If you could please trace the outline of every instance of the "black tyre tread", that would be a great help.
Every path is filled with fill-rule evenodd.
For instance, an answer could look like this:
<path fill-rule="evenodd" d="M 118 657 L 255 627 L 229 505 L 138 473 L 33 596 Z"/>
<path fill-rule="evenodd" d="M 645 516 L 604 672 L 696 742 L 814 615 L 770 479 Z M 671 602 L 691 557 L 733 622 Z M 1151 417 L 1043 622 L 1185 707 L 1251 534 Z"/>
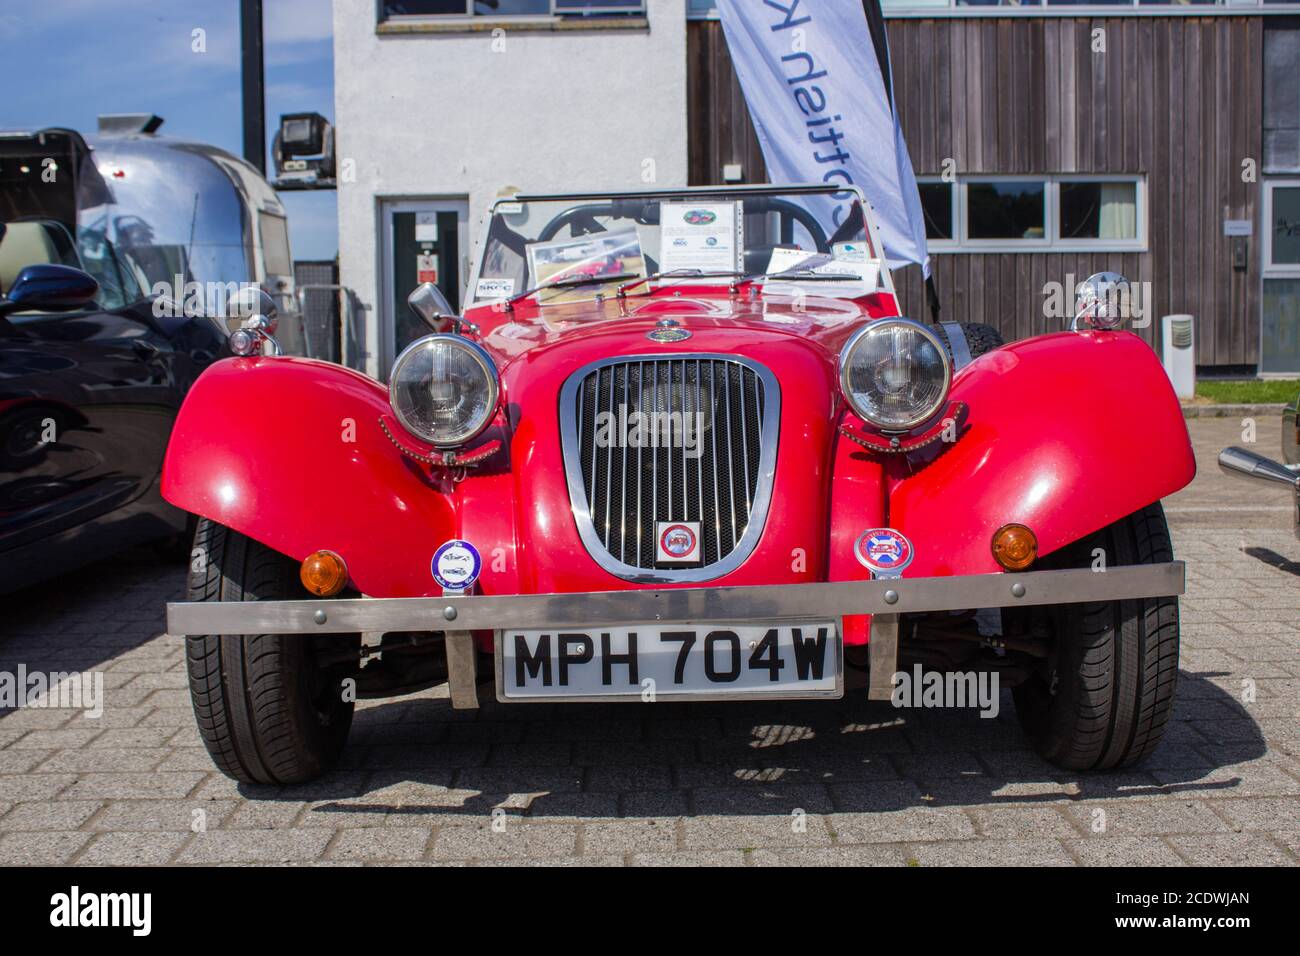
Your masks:
<path fill-rule="evenodd" d="M 1058 639 L 1069 642 L 1059 669 L 1060 693 L 1048 697 L 1042 686 L 1023 685 L 1014 690 L 1018 714 L 1037 750 L 1048 760 L 1068 769 L 1109 769 L 1136 764 L 1151 754 L 1163 734 L 1172 709 L 1178 669 L 1179 623 L 1177 598 L 1169 597 L 1087 604 L 1063 609 L 1058 616 Z M 1088 567 L 1093 547 L 1103 548 L 1109 566 L 1172 561 L 1172 548 L 1162 508 L 1157 502 L 1066 549 L 1054 562 L 1057 567 Z"/>
<path fill-rule="evenodd" d="M 320 774 L 337 759 L 351 722 L 352 705 L 340 703 L 327 727 L 312 719 L 311 702 L 305 699 L 300 681 L 309 662 L 301 638 L 266 634 L 242 637 L 234 635 L 187 635 L 187 663 L 192 701 L 200 734 L 217 768 L 234 779 L 247 783 L 284 784 L 303 782 Z M 190 601 L 234 601 L 305 597 L 297 579 L 293 562 L 259 543 L 203 518 L 196 527 L 188 591 Z"/>

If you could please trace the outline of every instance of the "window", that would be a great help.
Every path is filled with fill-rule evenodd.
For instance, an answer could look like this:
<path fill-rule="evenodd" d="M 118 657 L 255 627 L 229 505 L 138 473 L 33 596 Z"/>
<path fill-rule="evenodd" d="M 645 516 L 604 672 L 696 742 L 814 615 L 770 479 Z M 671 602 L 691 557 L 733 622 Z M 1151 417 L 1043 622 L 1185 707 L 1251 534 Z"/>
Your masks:
<path fill-rule="evenodd" d="M 555 16 L 597 16 L 645 13 L 645 0 L 380 0 L 381 20 L 405 17 L 481 17 L 504 18 L 522 16 L 546 17 Z"/>
<path fill-rule="evenodd" d="M 293 271 L 289 248 L 287 220 L 282 216 L 260 211 L 258 215 L 261 237 L 263 261 L 265 271 L 268 276 L 292 276 Z"/>
<path fill-rule="evenodd" d="M 1059 187 L 1060 202 L 1059 235 L 1064 240 L 1112 239 L 1117 240 L 1137 238 L 1136 220 L 1137 188 L 1135 182 L 1102 182 L 1074 181 L 1061 183 Z"/>
<path fill-rule="evenodd" d="M 927 240 L 952 240 L 955 236 L 953 197 L 953 189 L 950 183 L 940 181 L 919 181 L 918 185 L 925 224 Z"/>
<path fill-rule="evenodd" d="M 1289 182 L 1269 183 L 1269 220 L 1266 224 L 1265 266 L 1273 267 L 1300 267 L 1300 187 Z"/>
<path fill-rule="evenodd" d="M 1300 27 L 1293 26 L 1289 18 L 1278 23 L 1267 23 L 1264 31 L 1263 160 L 1264 173 L 1300 172 L 1300 68 Z"/>
<path fill-rule="evenodd" d="M 1039 181 L 1000 181 L 996 182 L 972 182 L 966 185 L 967 205 L 967 236 L 972 239 L 1042 239 L 1045 235 L 1045 199 L 1046 183 Z"/>
<path fill-rule="evenodd" d="M 1139 250 L 1145 248 L 1145 202 L 1142 182 L 1138 177 L 1104 175 L 1064 176 L 970 176 L 950 183 L 934 177 L 923 177 L 918 183 L 928 242 L 937 251 L 1028 251 Z"/>

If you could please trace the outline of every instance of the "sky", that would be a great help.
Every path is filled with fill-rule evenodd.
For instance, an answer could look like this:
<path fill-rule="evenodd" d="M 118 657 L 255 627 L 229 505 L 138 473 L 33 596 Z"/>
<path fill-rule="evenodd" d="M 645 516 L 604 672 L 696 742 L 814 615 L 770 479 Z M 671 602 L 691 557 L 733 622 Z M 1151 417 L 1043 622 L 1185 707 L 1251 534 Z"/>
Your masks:
<path fill-rule="evenodd" d="M 100 113 L 152 112 L 166 120 L 159 133 L 207 142 L 242 156 L 239 0 L 36 0 L 22 3 L 5 3 L 0 12 L 0 129 L 29 129 L 60 125 L 93 134 Z M 281 113 L 315 111 L 333 120 L 332 0 L 264 0 L 264 44 L 268 151 Z M 289 214 L 294 259 L 332 259 L 339 248 L 334 191 L 280 194 Z"/>

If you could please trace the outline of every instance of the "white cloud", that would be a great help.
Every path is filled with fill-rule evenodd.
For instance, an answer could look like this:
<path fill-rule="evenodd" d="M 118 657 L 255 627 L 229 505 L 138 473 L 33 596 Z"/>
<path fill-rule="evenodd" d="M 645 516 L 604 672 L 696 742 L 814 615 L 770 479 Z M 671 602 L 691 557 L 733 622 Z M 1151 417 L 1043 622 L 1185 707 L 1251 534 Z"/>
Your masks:
<path fill-rule="evenodd" d="M 265 42 L 268 48 L 277 43 L 291 43 L 327 40 L 332 39 L 332 0 L 267 0 L 263 9 Z"/>

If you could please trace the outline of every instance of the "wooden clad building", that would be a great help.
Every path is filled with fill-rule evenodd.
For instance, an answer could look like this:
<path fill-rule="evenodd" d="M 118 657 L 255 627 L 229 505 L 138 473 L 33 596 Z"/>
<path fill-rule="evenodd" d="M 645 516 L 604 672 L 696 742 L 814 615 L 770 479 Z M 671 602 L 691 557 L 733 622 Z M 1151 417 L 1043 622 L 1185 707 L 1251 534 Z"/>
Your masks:
<path fill-rule="evenodd" d="M 1201 16 L 1140 6 L 1119 15 L 1090 15 L 955 7 L 945 17 L 922 12 L 887 19 L 897 106 L 922 193 L 942 319 L 989 323 L 1010 339 L 1062 329 L 1068 320 L 1053 309 L 1053 290 L 1106 269 L 1147 284 L 1142 335 L 1159 347 L 1160 316 L 1182 312 L 1195 317 L 1196 365 L 1224 370 L 1300 372 L 1300 255 L 1292 262 L 1292 239 L 1300 236 L 1300 18 L 1220 10 Z M 741 181 L 765 180 L 761 154 L 717 19 L 694 19 L 687 25 L 689 165 L 693 185 L 720 182 L 726 165 L 739 165 Z M 920 269 L 913 266 L 896 274 L 905 313 L 926 315 Z"/>

